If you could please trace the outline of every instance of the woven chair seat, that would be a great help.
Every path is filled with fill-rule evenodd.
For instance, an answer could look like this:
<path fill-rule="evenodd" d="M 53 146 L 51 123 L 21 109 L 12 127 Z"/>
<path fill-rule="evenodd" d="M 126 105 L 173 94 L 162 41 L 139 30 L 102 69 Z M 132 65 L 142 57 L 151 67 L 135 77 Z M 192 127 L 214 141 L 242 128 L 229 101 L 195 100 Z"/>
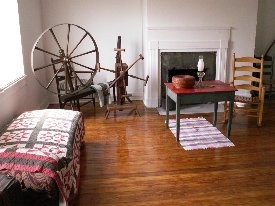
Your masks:
<path fill-rule="evenodd" d="M 235 97 L 235 101 L 237 102 L 250 103 L 259 103 L 259 98 L 257 97 L 250 97 L 240 96 L 236 95 Z"/>

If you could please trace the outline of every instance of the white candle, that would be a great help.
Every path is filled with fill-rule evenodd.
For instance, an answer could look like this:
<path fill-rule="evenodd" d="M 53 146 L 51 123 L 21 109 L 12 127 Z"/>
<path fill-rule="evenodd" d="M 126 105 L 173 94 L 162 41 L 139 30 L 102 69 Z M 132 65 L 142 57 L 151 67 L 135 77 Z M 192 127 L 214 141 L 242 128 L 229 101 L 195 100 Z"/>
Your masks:
<path fill-rule="evenodd" d="M 197 67 L 198 65 L 198 71 L 203 71 L 204 69 L 204 64 L 203 57 L 201 56 L 199 56 L 199 59 Z"/>

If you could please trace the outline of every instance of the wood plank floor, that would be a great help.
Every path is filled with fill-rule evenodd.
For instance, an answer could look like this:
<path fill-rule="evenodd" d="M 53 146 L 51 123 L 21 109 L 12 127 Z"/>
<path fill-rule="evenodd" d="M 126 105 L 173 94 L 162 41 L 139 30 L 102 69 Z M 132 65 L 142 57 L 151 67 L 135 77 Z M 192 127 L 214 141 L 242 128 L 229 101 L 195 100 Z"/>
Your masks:
<path fill-rule="evenodd" d="M 112 112 L 106 121 L 105 116 L 105 108 L 97 107 L 95 113 L 90 104 L 80 109 L 84 113 L 86 130 L 85 139 L 86 145 L 81 157 L 81 173 L 80 190 L 75 205 L 84 206 L 115 205 L 170 205 L 275 205 L 275 102 L 266 104 L 262 128 L 257 128 L 256 119 L 238 115 L 234 117 L 231 134 L 231 140 L 236 147 L 213 149 L 185 151 L 175 139 L 170 130 L 165 128 L 165 116 L 160 116 L 155 109 L 145 108 L 141 101 L 138 106 L 141 117 L 135 115 L 129 111 L 119 111 L 115 118 Z M 222 123 L 222 117 L 219 113 L 217 128 L 225 135 L 227 125 Z M 207 119 L 212 122 L 212 114 L 199 114 Z M 186 115 L 183 117 L 192 117 L 192 115 Z"/>

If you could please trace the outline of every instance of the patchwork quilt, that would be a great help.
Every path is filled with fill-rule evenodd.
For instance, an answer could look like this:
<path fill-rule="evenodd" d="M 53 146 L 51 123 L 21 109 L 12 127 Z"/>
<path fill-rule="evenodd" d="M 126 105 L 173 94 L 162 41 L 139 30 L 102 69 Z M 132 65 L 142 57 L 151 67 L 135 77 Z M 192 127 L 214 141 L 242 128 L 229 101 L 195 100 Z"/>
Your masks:
<path fill-rule="evenodd" d="M 23 113 L 10 124 L 0 136 L 0 172 L 15 176 L 25 187 L 29 187 L 34 190 L 47 190 L 53 193 L 54 190 L 52 186 L 57 185 L 60 193 L 65 201 L 68 202 L 77 194 L 78 190 L 80 171 L 80 147 L 83 142 L 84 130 L 84 126 L 82 114 L 76 111 L 57 109 L 47 109 L 43 110 L 37 110 Z"/>

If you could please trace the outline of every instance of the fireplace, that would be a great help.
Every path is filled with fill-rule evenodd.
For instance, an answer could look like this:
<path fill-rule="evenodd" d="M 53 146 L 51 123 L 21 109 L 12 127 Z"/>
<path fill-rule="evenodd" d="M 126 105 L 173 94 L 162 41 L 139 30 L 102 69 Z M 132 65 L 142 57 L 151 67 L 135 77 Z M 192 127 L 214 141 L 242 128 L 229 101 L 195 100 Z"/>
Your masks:
<path fill-rule="evenodd" d="M 172 77 L 175 75 L 189 75 L 194 76 L 198 81 L 197 72 L 197 65 L 199 56 L 203 56 L 204 60 L 205 67 L 204 71 L 206 74 L 203 80 L 215 80 L 216 76 L 216 52 L 161 52 L 161 99 L 160 106 L 165 108 L 166 89 L 164 85 L 165 82 L 172 82 Z M 171 110 L 174 109 L 174 105 L 171 102 Z"/>
<path fill-rule="evenodd" d="M 144 92 L 144 102 L 147 107 L 159 107 L 162 101 L 161 98 L 161 83 L 161 72 L 162 68 L 161 64 L 161 60 L 163 53 L 178 52 L 202 53 L 207 52 L 214 53 L 216 57 L 215 62 L 216 68 L 209 67 L 209 69 L 215 70 L 215 79 L 227 82 L 229 70 L 227 65 L 229 64 L 227 57 L 229 41 L 230 39 L 231 27 L 209 27 L 199 26 L 197 27 L 149 27 L 145 28 L 144 43 L 144 51 L 145 57 L 144 61 L 145 65 L 145 73 L 150 76 L 149 81 Z M 175 66 L 175 70 L 179 67 Z"/>

